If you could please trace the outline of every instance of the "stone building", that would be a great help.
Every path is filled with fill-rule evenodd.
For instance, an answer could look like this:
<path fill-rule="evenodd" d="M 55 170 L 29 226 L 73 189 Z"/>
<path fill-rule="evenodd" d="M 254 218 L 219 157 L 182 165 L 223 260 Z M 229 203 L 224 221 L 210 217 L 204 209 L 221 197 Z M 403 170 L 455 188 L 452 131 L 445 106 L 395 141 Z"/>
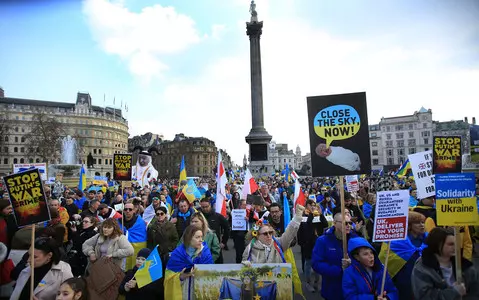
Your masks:
<path fill-rule="evenodd" d="M 268 156 L 270 164 L 274 166 L 273 167 L 276 172 L 284 170 L 287 164 L 289 165 L 289 169 L 292 170 L 301 169 L 301 159 L 302 161 L 301 150 L 298 144 L 295 151 L 288 149 L 288 144 L 278 144 L 274 141 L 269 143 Z"/>
<path fill-rule="evenodd" d="M 433 124 L 432 117 L 432 110 L 421 107 L 421 110 L 415 112 L 411 115 L 385 118 L 383 117 L 379 123 L 381 134 L 381 147 L 377 146 L 378 154 L 382 150 L 384 169 L 386 171 L 397 168 L 406 160 L 408 155 L 432 149 Z"/>
<path fill-rule="evenodd" d="M 134 152 L 135 148 L 140 147 L 145 150 L 158 145 L 163 141 L 164 137 L 162 134 L 154 134 L 150 132 L 149 132 L 142 135 L 138 135 L 128 139 L 128 148 L 129 152 Z"/>
<path fill-rule="evenodd" d="M 461 136 L 462 142 L 462 153 L 465 154 L 469 153 L 470 149 L 470 130 L 468 121 L 467 117 L 463 120 L 457 120 L 441 122 L 437 121 L 434 121 L 434 136 Z M 472 124 L 475 125 L 475 117 L 472 117 Z"/>
<path fill-rule="evenodd" d="M 103 175 L 113 170 L 113 154 L 127 152 L 128 136 L 128 123 L 121 110 L 108 107 L 102 107 L 93 105 L 91 96 L 87 93 L 77 93 L 76 102 L 59 102 L 5 97 L 4 91 L 0 88 L 0 114 L 6 116 L 10 125 L 8 132 L 2 132 L 2 145 L 0 153 L 0 174 L 4 175 L 11 172 L 13 164 L 22 163 L 42 162 L 40 157 L 32 157 L 26 153 L 27 142 L 25 138 L 32 127 L 32 119 L 36 114 L 43 113 L 52 116 L 63 125 L 66 135 L 75 136 L 80 150 L 78 163 L 86 163 L 87 157 L 91 152 L 95 171 Z M 59 163 L 59 161 L 51 161 L 47 163 Z"/>
<path fill-rule="evenodd" d="M 381 128 L 379 124 L 369 125 L 369 136 L 371 156 L 371 160 L 372 170 L 379 170 L 383 169 L 384 161 L 384 156 L 382 144 L 381 139 L 382 135 L 381 134 Z"/>

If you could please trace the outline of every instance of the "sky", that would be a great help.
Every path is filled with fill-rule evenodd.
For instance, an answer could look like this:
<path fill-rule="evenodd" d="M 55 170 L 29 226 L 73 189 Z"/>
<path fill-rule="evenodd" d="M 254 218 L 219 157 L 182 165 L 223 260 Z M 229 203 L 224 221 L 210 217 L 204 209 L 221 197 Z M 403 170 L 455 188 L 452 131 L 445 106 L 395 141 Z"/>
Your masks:
<path fill-rule="evenodd" d="M 249 0 L 118 0 L 114 1 L 102 0 L 2 0 L 0 4 L 0 84 L 8 97 L 68 102 L 74 102 L 78 91 L 90 93 L 94 105 L 117 106 L 127 103 L 130 136 L 151 132 L 161 134 L 171 140 L 177 132 L 189 136 L 202 136 L 215 141 L 217 147 L 225 149 L 239 165 L 248 149 L 245 139 L 251 128 L 251 110 L 249 48 L 245 22 L 249 20 Z M 471 118 L 479 109 L 479 1 L 418 0 L 256 0 L 256 10 L 264 25 L 261 40 L 265 128 L 277 143 L 288 143 L 291 150 L 300 145 L 303 154 L 309 151 L 309 140 L 306 97 L 311 96 L 366 91 L 369 124 L 378 124 L 381 118 L 411 114 L 423 107 L 432 109 L 434 120 L 444 121 Z"/>

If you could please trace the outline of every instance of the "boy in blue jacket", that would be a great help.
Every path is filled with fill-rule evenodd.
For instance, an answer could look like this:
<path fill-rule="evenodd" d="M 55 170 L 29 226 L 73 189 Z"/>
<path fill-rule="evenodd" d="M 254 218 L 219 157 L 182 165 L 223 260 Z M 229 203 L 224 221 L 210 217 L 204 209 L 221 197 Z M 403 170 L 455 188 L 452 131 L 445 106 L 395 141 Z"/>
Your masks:
<path fill-rule="evenodd" d="M 376 252 L 366 239 L 358 237 L 349 240 L 348 247 L 348 252 L 351 259 L 351 265 L 344 270 L 342 282 L 343 295 L 345 300 L 395 300 L 399 299 L 398 292 L 389 275 L 386 272 L 386 279 L 383 296 L 381 294 L 382 278 L 384 270 L 384 266 L 380 261 Z"/>

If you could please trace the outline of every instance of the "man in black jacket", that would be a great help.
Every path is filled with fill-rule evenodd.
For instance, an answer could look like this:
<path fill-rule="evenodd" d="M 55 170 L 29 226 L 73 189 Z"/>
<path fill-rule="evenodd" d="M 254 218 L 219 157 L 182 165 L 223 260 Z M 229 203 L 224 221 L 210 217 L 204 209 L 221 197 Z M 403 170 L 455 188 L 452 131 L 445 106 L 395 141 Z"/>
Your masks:
<path fill-rule="evenodd" d="M 220 242 L 221 249 L 224 249 L 227 244 L 229 237 L 229 224 L 225 217 L 218 213 L 213 211 L 211 205 L 210 198 L 206 197 L 200 200 L 201 211 L 207 220 L 209 225 L 209 228 L 215 232 Z M 222 252 L 220 252 L 220 256 L 215 262 L 215 264 L 223 264 L 223 259 Z"/>

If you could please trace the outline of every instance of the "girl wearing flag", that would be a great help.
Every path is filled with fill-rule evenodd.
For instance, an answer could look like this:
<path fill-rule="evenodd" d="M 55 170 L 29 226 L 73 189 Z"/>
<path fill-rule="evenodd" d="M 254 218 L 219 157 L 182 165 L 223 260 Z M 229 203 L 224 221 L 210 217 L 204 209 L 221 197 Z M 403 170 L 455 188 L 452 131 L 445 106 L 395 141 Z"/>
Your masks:
<path fill-rule="evenodd" d="M 195 225 L 189 225 L 185 230 L 183 237 L 184 242 L 177 247 L 172 253 L 166 267 L 165 279 L 164 283 L 165 299 L 171 300 L 194 299 L 193 281 L 194 275 L 194 264 L 212 264 L 215 262 L 207 245 L 203 240 L 203 231 Z"/>

